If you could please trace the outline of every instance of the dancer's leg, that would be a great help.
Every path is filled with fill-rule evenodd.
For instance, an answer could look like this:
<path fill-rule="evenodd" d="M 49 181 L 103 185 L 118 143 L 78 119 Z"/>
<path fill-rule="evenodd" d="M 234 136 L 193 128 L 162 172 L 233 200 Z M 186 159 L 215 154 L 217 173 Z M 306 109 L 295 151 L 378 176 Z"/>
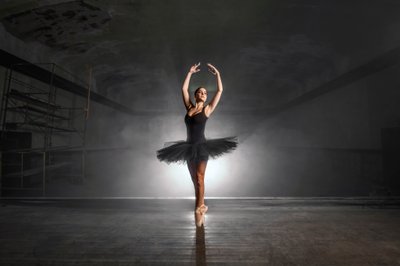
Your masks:
<path fill-rule="evenodd" d="M 207 162 L 206 160 L 202 160 L 197 163 L 196 168 L 197 185 L 198 189 L 198 199 L 196 203 L 197 204 L 196 207 L 200 207 L 200 206 L 204 205 L 204 194 L 205 190 L 204 183 L 205 172 L 206 170 Z"/>
<path fill-rule="evenodd" d="M 187 163 L 188 167 L 191 177 L 194 186 L 195 194 L 195 208 L 198 206 L 199 192 L 196 172 L 197 166 L 195 161 L 188 161 Z"/>

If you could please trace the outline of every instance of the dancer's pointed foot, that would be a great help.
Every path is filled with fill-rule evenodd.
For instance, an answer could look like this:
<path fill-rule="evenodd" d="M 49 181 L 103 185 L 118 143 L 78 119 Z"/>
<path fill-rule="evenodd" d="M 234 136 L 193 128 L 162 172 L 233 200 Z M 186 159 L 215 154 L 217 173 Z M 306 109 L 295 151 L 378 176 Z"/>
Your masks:
<path fill-rule="evenodd" d="M 201 206 L 197 207 L 195 211 L 196 213 L 200 213 L 205 214 L 208 210 L 208 206 L 207 206 L 203 204 Z"/>
<path fill-rule="evenodd" d="M 202 211 L 201 212 L 201 207 L 196 207 L 195 211 L 196 215 L 198 213 L 199 215 Z"/>
<path fill-rule="evenodd" d="M 199 208 L 201 213 L 204 214 L 208 211 L 208 206 L 207 206 L 204 204 L 202 204 Z"/>
<path fill-rule="evenodd" d="M 196 209 L 195 216 L 195 222 L 197 227 L 200 227 L 204 225 L 205 215 L 206 214 L 203 214 L 199 212 L 198 213 Z"/>

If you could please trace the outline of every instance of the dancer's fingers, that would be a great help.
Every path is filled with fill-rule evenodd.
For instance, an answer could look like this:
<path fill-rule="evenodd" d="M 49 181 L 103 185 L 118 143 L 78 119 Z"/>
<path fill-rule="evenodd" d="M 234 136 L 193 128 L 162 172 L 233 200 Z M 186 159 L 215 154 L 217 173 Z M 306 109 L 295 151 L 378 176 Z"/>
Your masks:
<path fill-rule="evenodd" d="M 214 75 L 217 73 L 215 72 L 210 69 L 207 70 Z"/>

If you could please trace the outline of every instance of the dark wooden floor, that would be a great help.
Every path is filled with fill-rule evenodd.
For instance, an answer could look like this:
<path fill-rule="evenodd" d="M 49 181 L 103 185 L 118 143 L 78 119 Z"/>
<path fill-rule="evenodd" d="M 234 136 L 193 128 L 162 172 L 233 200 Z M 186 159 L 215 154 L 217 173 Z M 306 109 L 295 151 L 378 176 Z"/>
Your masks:
<path fill-rule="evenodd" d="M 259 199 L 255 200 L 208 199 L 209 210 L 207 214 L 205 227 L 196 228 L 192 209 L 193 200 L 137 200 L 132 199 L 82 200 L 3 200 L 0 210 L 0 264 L 5 265 L 218 265 L 400 265 L 400 209 L 398 203 L 343 200 L 332 201 L 318 200 Z"/>

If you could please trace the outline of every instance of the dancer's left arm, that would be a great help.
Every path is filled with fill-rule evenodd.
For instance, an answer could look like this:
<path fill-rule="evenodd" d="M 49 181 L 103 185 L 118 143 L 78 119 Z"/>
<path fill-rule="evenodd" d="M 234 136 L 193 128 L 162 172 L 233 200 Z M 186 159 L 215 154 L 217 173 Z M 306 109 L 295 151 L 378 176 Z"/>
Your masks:
<path fill-rule="evenodd" d="M 212 99 L 208 105 L 209 106 L 207 111 L 208 115 L 209 117 L 213 111 L 214 111 L 220 100 L 222 94 L 223 88 L 221 77 L 221 76 L 218 70 L 212 65 L 208 63 L 209 70 L 212 74 L 216 76 L 217 80 L 217 91 Z"/>

